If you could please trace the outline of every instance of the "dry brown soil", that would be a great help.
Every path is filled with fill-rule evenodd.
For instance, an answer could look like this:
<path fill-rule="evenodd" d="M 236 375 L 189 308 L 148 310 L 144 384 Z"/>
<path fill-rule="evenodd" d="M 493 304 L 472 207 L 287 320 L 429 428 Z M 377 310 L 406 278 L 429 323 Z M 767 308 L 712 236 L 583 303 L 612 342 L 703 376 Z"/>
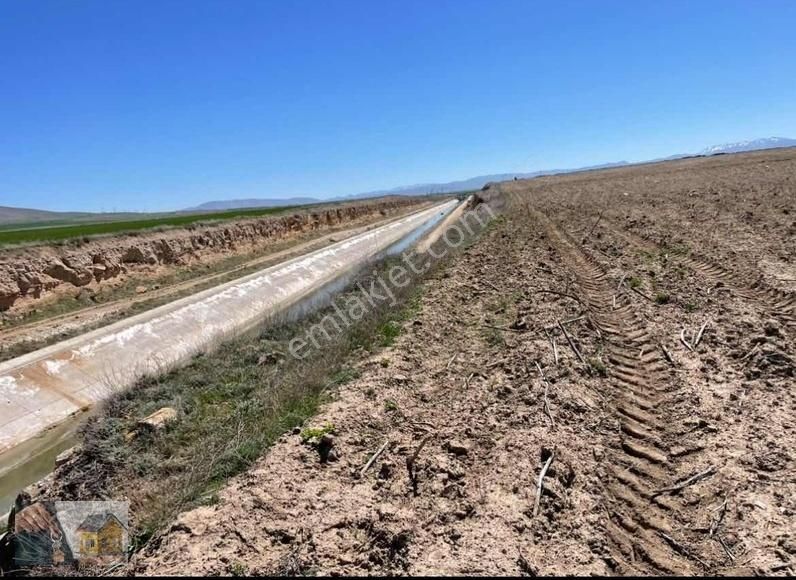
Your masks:
<path fill-rule="evenodd" d="M 425 287 L 419 311 L 393 346 L 360 363 L 361 377 L 343 387 L 311 425 L 333 424 L 338 461 L 326 463 L 297 434 L 287 434 L 248 472 L 236 478 L 220 494 L 220 503 L 183 513 L 168 533 L 135 557 L 132 570 L 144 574 L 313 573 L 356 574 L 793 574 L 796 570 L 794 434 L 796 195 L 796 149 L 689 160 L 507 183 L 490 189 L 501 194 L 508 210 L 476 245 Z M 544 465 L 547 469 L 536 509 L 538 482 Z M 364 474 L 363 466 L 385 444 L 383 451 Z"/>

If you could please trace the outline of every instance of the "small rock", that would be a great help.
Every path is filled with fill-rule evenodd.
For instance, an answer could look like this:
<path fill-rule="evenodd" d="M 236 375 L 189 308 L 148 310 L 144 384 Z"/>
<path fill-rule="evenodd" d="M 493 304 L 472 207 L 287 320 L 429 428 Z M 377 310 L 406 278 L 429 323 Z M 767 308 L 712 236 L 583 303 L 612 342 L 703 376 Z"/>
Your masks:
<path fill-rule="evenodd" d="M 451 466 L 447 468 L 446 467 L 445 472 L 451 480 L 459 480 L 463 478 L 465 474 L 463 470 L 458 468 L 455 466 Z"/>
<path fill-rule="evenodd" d="M 452 440 L 447 443 L 447 448 L 449 452 L 455 455 L 459 456 L 463 456 L 468 454 L 470 450 L 470 446 L 467 444 L 457 440 Z"/>
<path fill-rule="evenodd" d="M 75 297 L 79 301 L 84 302 L 93 301 L 96 295 L 96 291 L 92 289 L 86 288 L 81 288 Z"/>
<path fill-rule="evenodd" d="M 376 507 L 376 512 L 380 520 L 389 520 L 395 518 L 399 510 L 393 505 L 388 503 L 383 503 Z"/>
<path fill-rule="evenodd" d="M 163 429 L 167 424 L 177 418 L 177 410 L 171 407 L 164 407 L 137 422 L 138 430 L 144 430 L 157 431 Z"/>
<path fill-rule="evenodd" d="M 278 351 L 274 351 L 261 355 L 258 359 L 257 364 L 260 366 L 277 363 L 281 358 L 284 358 L 284 353 Z"/>
<path fill-rule="evenodd" d="M 334 436 L 326 432 L 321 438 L 318 444 L 318 450 L 320 457 L 321 463 L 325 463 L 330 460 L 330 453 L 334 445 Z M 335 452 L 335 460 L 337 454 Z"/>
<path fill-rule="evenodd" d="M 405 375 L 401 374 L 397 374 L 393 377 L 395 381 L 400 382 L 404 382 L 408 381 L 408 377 Z"/>
<path fill-rule="evenodd" d="M 59 467 L 66 463 L 74 457 L 78 446 L 73 446 L 57 455 L 55 459 L 55 467 Z"/>
<path fill-rule="evenodd" d="M 775 320 L 767 320 L 764 325 L 764 332 L 766 336 L 781 336 L 780 329 L 779 331 L 779 326 Z"/>
<path fill-rule="evenodd" d="M 390 461 L 384 461 L 381 465 L 380 469 L 378 473 L 378 479 L 385 480 L 390 478 L 393 472 L 394 464 Z"/>
<path fill-rule="evenodd" d="M 295 426 L 292 430 L 292 434 L 295 435 L 299 435 L 301 432 L 301 427 L 299 426 Z"/>
<path fill-rule="evenodd" d="M 147 287 L 143 286 L 137 286 L 135 290 L 136 294 L 142 294 L 147 292 L 148 291 Z"/>
<path fill-rule="evenodd" d="M 442 493 L 443 497 L 450 499 L 455 499 L 461 497 L 462 493 L 461 489 L 456 485 L 452 484 L 448 484 L 442 489 Z"/>
<path fill-rule="evenodd" d="M 790 554 L 796 554 L 796 536 L 784 536 L 779 538 L 778 545 L 786 552 Z"/>
<path fill-rule="evenodd" d="M 337 556 L 337 559 L 338 563 L 344 566 L 351 565 L 355 563 L 355 561 L 353 558 L 346 554 L 341 554 Z"/>

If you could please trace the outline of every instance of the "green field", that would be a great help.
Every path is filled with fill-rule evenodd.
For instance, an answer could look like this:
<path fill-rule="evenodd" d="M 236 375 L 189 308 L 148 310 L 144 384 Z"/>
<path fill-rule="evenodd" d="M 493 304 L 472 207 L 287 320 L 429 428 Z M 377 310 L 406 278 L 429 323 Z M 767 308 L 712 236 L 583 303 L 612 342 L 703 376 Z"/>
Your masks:
<path fill-rule="evenodd" d="M 112 234 L 120 234 L 161 227 L 182 227 L 199 222 L 220 221 L 239 218 L 255 217 L 292 211 L 300 208 L 305 209 L 312 206 L 290 206 L 232 210 L 219 212 L 195 214 L 178 214 L 144 219 L 94 222 L 66 223 L 33 223 L 25 225 L 16 224 L 0 227 L 0 246 L 41 242 L 57 242 L 85 237 Z"/>

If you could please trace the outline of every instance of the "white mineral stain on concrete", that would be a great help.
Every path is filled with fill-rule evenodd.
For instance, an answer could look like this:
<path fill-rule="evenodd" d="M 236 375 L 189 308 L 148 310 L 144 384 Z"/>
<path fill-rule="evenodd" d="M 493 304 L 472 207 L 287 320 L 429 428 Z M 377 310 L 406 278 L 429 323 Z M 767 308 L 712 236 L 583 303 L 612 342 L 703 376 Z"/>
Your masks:
<path fill-rule="evenodd" d="M 16 380 L 11 376 L 2 376 L 0 379 L 0 396 L 6 397 L 6 396 L 16 392 Z"/>

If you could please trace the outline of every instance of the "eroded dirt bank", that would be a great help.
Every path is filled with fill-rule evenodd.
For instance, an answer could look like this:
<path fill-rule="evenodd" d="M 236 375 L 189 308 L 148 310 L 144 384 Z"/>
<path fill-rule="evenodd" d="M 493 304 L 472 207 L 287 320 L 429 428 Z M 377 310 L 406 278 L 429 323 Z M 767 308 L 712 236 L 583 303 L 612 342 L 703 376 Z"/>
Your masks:
<path fill-rule="evenodd" d="M 361 362 L 359 378 L 341 387 L 336 400 L 311 422 L 313 427 L 333 426 L 337 461 L 320 463 L 319 453 L 297 434 L 285 434 L 256 465 L 219 493 L 219 503 L 185 512 L 165 535 L 152 541 L 131 563 L 136 572 L 145 574 L 304 573 L 381 574 L 793 574 L 796 560 L 794 434 L 794 294 L 786 273 L 793 256 L 793 150 L 700 160 L 503 184 L 510 208 L 503 220 L 437 279 L 426 283 L 419 310 L 392 347 Z M 703 217 L 713 211 L 720 230 L 708 230 Z M 362 468 L 382 448 L 367 472 Z"/>
<path fill-rule="evenodd" d="M 392 198 L 370 202 L 354 203 L 285 215 L 241 220 L 155 232 L 91 240 L 77 247 L 63 246 L 42 246 L 0 250 L 0 311 L 21 312 L 47 299 L 55 299 L 61 294 L 74 294 L 75 288 L 96 289 L 103 284 L 113 283 L 124 277 L 148 276 L 156 269 L 161 274 L 165 269 L 197 262 L 210 263 L 235 253 L 246 253 L 278 240 L 306 232 L 326 229 L 341 224 L 352 223 L 372 215 L 388 216 L 422 202 L 418 199 Z"/>

